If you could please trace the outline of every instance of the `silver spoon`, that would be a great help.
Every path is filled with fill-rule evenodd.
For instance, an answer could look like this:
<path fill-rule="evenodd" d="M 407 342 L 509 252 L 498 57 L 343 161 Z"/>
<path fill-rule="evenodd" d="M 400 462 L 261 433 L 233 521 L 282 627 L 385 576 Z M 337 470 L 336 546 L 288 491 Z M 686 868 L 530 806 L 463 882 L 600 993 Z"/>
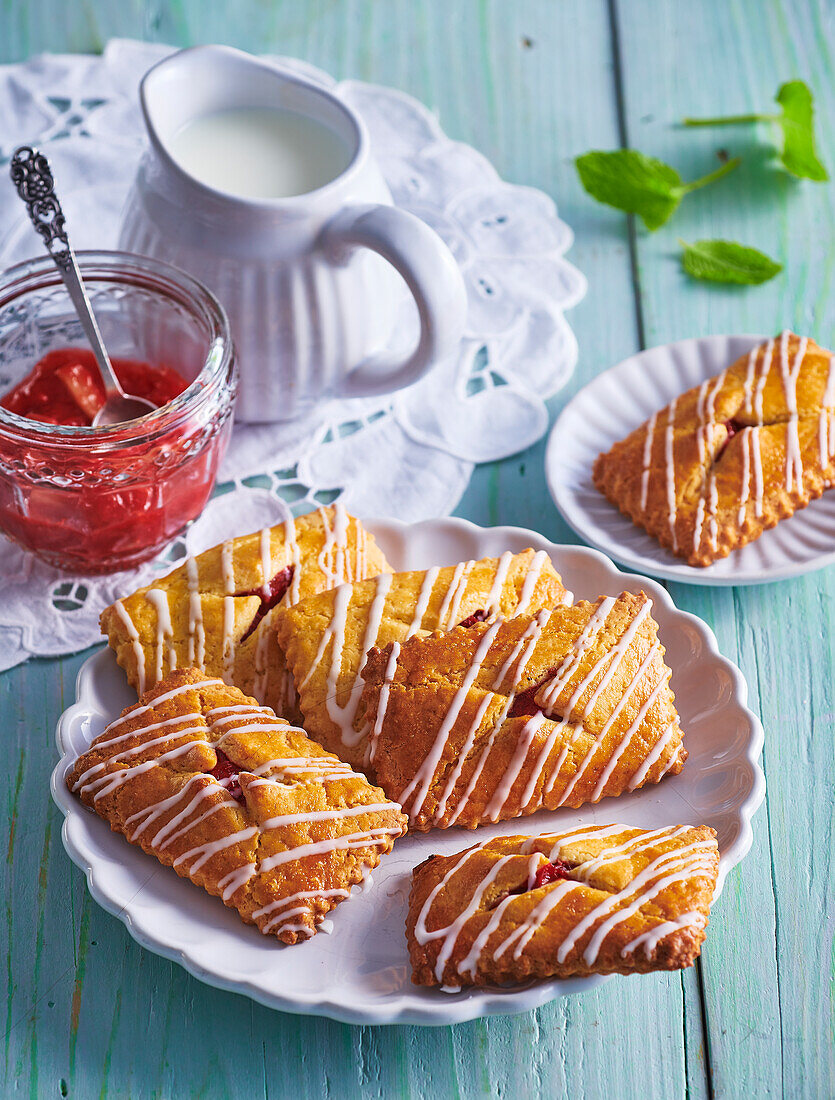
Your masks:
<path fill-rule="evenodd" d="M 112 425 L 136 419 L 158 407 L 146 399 L 126 394 L 114 371 L 91 307 L 74 254 L 70 246 L 65 227 L 65 217 L 55 193 L 52 173 L 46 156 L 31 147 L 23 146 L 14 151 L 10 165 L 11 178 L 36 230 L 42 238 L 61 275 L 93 352 L 105 389 L 105 401 L 92 420 L 92 427 Z"/>

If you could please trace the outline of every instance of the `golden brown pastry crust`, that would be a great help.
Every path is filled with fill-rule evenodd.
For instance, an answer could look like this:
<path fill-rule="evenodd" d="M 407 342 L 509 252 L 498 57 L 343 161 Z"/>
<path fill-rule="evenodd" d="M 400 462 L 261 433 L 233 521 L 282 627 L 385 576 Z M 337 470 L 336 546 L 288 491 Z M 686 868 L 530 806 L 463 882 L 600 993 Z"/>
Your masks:
<path fill-rule="evenodd" d="M 121 714 L 76 762 L 66 778 L 69 789 L 133 843 L 237 910 L 244 921 L 291 944 L 310 937 L 327 913 L 348 896 L 352 885 L 360 882 L 406 830 L 406 817 L 383 793 L 294 728 L 237 690 L 193 668 L 172 673 Z"/>
<path fill-rule="evenodd" d="M 299 720 L 298 703 L 290 677 L 272 628 L 277 608 L 349 581 L 354 581 L 391 570 L 371 534 L 339 505 L 306 514 L 296 520 L 228 541 L 207 551 L 158 580 L 103 610 L 100 624 L 137 694 L 152 686 L 174 667 L 198 667 L 236 686 L 294 722 Z M 263 587 L 275 578 L 273 589 Z"/>
<path fill-rule="evenodd" d="M 810 340 L 786 331 L 735 362 L 720 375 L 688 391 L 594 461 L 593 483 L 613 504 L 667 548 L 694 566 L 706 566 L 749 542 L 823 493 L 835 477 L 835 372 L 831 353 Z"/>
<path fill-rule="evenodd" d="M 714 830 L 704 826 L 675 826 L 653 831 L 617 826 L 581 826 L 557 835 L 502 837 L 448 857 L 434 856 L 414 869 L 406 931 L 415 984 L 451 987 L 598 974 L 629 973 L 690 967 L 700 952 L 717 879 L 719 859 Z M 551 862 L 552 876 L 543 870 Z"/>
<path fill-rule="evenodd" d="M 368 733 L 357 714 L 363 685 L 359 674 L 369 649 L 432 630 L 448 629 L 475 615 L 510 616 L 559 604 L 570 598 L 546 553 L 527 550 L 519 554 L 505 553 L 501 558 L 462 563 L 457 566 L 383 576 L 315 596 L 277 612 L 275 624 L 278 640 L 294 678 L 306 730 L 319 742 L 355 767 L 364 768 L 367 764 Z"/>
<path fill-rule="evenodd" d="M 630 790 L 680 771 L 686 756 L 664 656 L 648 596 L 623 593 L 616 599 L 609 597 L 490 625 L 480 624 L 371 651 L 362 673 L 366 683 L 360 707 L 371 730 L 370 768 L 380 786 L 406 809 L 414 831 L 460 824 L 471 829 L 483 823 L 528 815 L 542 808 L 576 807 Z"/>

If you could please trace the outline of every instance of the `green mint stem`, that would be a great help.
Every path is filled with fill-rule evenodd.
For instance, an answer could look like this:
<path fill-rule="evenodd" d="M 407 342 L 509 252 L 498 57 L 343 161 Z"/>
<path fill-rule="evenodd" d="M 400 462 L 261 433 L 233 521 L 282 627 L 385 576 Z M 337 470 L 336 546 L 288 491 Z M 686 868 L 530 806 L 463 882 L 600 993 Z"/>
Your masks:
<path fill-rule="evenodd" d="M 706 118 L 686 118 L 682 120 L 682 125 L 691 127 L 745 124 L 763 121 L 773 122 L 778 121 L 780 116 L 766 114 L 744 114 L 740 115 Z"/>
<path fill-rule="evenodd" d="M 705 176 L 681 186 L 680 190 L 681 194 L 685 194 L 703 187 L 723 177 L 736 169 L 741 162 L 741 158 L 737 157 L 732 159 L 713 172 Z"/>

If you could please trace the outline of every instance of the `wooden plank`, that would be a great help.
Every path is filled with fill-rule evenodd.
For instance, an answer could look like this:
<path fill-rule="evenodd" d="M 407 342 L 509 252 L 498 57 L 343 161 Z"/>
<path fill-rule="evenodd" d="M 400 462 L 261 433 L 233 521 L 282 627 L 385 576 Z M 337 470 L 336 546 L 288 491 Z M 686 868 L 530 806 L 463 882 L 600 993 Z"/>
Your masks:
<path fill-rule="evenodd" d="M 6 1080 L 35 1096 L 66 1082 L 71 1094 L 281 1095 L 521 1095 L 565 1091 L 626 1096 L 697 1094 L 706 1089 L 698 975 L 612 981 L 602 991 L 520 1017 L 475 1022 L 452 1029 L 358 1028 L 278 1014 L 213 990 L 136 946 L 119 923 L 97 908 L 57 842 L 58 817 L 42 795 L 53 757 L 49 728 L 61 705 L 53 670 L 63 670 L 70 685 L 78 659 L 33 664 L 0 679 L 0 702 L 16 705 L 14 752 L 6 781 L 8 805 L 14 804 L 19 762 L 26 843 L 15 840 L 5 929 L 14 1027 L 7 1041 Z M 11 34 L 0 36 L 0 56 L 11 59 L 42 48 L 94 48 L 116 32 L 185 43 L 214 40 L 302 56 L 336 73 L 395 84 L 437 106 L 447 132 L 482 147 L 506 177 L 553 191 L 579 238 L 570 256 L 590 278 L 592 292 L 569 317 L 582 347 L 577 375 L 554 406 L 597 372 L 638 346 L 623 218 L 582 196 L 569 158 L 589 147 L 618 144 L 607 15 L 604 3 L 516 4 L 373 2 L 249 5 L 243 19 L 218 5 L 92 3 L 84 8 L 41 0 L 7 9 Z M 826 998 L 830 966 L 816 967 L 819 914 L 831 899 L 831 872 L 819 857 L 802 863 L 811 888 L 808 908 L 796 906 L 798 852 L 828 852 L 831 806 L 826 799 L 833 767 L 828 749 L 831 581 L 819 578 L 758 592 L 709 593 L 677 585 L 674 598 L 715 625 L 723 651 L 740 659 L 770 731 L 787 727 L 788 738 L 767 745 L 771 817 L 758 816 L 754 852 L 729 882 L 714 915 L 702 970 L 716 1095 L 766 1094 L 784 1085 L 788 1095 L 832 1093 L 831 1022 Z M 816 41 L 822 8 L 789 19 L 789 6 L 732 2 L 726 8 L 632 3 L 621 27 L 629 138 L 695 175 L 717 146 L 717 134 L 684 135 L 665 126 L 678 113 L 765 106 L 781 79 L 811 64 L 818 94 L 826 88 L 825 41 Z M 639 241 L 648 340 L 655 342 L 704 331 L 768 330 L 779 316 L 820 335 L 831 271 L 814 245 L 781 284 L 742 292 L 685 285 L 670 259 L 676 235 L 726 233 L 773 250 L 832 231 L 821 188 L 790 183 L 772 172 L 759 184 L 753 167 L 738 175 L 752 189 L 692 196 L 669 231 Z M 476 473 L 459 513 L 484 523 L 519 523 L 572 542 L 547 500 L 539 448 Z M 810 645 L 783 621 L 813 622 L 824 607 L 826 631 Z M 781 673 L 787 662 L 795 685 L 790 701 L 780 700 Z M 787 1047 L 785 1078 L 778 1076 L 780 1010 Z M 776 876 L 772 894 L 767 826 L 771 824 Z M 758 142 L 739 135 L 754 161 L 763 159 Z M 777 1000 L 776 957 L 780 957 L 782 996 Z M 810 740 L 812 702 L 819 721 Z M 689 86 L 699 102 L 681 99 Z"/>
<path fill-rule="evenodd" d="M 834 315 L 829 303 L 833 260 L 818 242 L 832 240 L 833 218 L 830 189 L 792 180 L 773 164 L 772 134 L 765 128 L 686 131 L 672 126 L 679 117 L 769 109 L 778 84 L 797 75 L 809 79 L 818 101 L 817 123 L 823 159 L 835 169 L 835 135 L 832 124 L 831 35 L 824 34 L 825 6 L 736 0 L 724 5 L 641 3 L 619 4 L 629 143 L 674 164 L 688 180 L 715 166 L 717 149 L 744 156 L 743 166 L 731 180 L 689 197 L 671 224 L 652 236 L 638 231 L 638 256 L 647 341 L 652 344 L 707 332 L 770 332 L 787 325 L 831 345 Z M 832 648 L 829 615 L 835 580 L 830 570 L 791 583 L 729 592 L 670 586 L 676 601 L 714 625 L 722 650 L 741 664 L 766 727 L 765 765 L 769 787 L 768 810 L 757 817 L 753 852 L 728 882 L 713 919 L 702 961 L 713 1090 L 717 1096 L 760 1095 L 820 1096 L 833 1094 L 831 978 L 832 869 L 818 854 L 831 847 L 833 763 L 830 732 Z M 764 287 L 738 290 L 686 283 L 674 258 L 677 237 L 730 237 L 762 248 L 787 265 L 784 274 Z"/>
<path fill-rule="evenodd" d="M 518 1018 L 484 1021 L 441 1030 L 349 1028 L 327 1021 L 283 1016 L 202 986 L 178 969 L 136 948 L 120 925 L 89 901 L 78 871 L 67 872 L 78 916 L 75 938 L 52 910 L 65 962 L 75 947 L 78 959 L 56 991 L 59 1018 L 76 1022 L 67 1035 L 36 1014 L 41 1082 L 63 1076 L 73 1093 L 145 1089 L 167 1096 L 204 1088 L 207 1094 L 243 1095 L 258 1087 L 273 1095 L 488 1095 L 534 1095 L 552 1085 L 625 1096 L 673 1096 L 684 1092 L 681 985 L 678 978 L 654 977 L 625 984 L 617 979 L 597 993 Z M 611 141 L 615 133 L 608 26 L 604 4 L 566 6 L 555 20 L 550 4 L 520 4 L 509 20 L 506 11 L 462 4 L 450 37 L 446 4 L 400 5 L 390 15 L 374 4 L 322 7 L 308 24 L 293 25 L 297 9 L 279 6 L 269 35 L 262 24 L 237 28 L 239 44 L 299 54 L 336 72 L 391 82 L 438 106 L 447 131 L 482 147 L 507 177 L 558 193 L 569 220 L 582 235 L 583 220 L 597 217 L 580 198 L 569 158 L 594 141 Z M 595 311 L 584 304 L 572 315 L 585 357 L 575 385 L 603 364 L 634 350 L 631 289 L 622 227 L 613 219 L 605 246 L 578 243 L 571 257 L 594 281 L 620 322 L 599 333 Z M 476 483 L 463 512 L 475 518 L 537 525 L 544 514 L 556 534 L 560 526 L 546 500 L 539 454 L 525 465 L 509 460 L 496 471 L 486 492 Z M 184 42 L 225 36 L 200 5 L 177 8 L 188 29 Z M 601 92 L 576 112 L 572 90 L 589 77 Z M 95 14 L 98 38 L 111 34 L 112 7 Z M 643 1059 L 649 1057 L 659 1072 L 647 1086 Z M 612 1061 L 611 1046 L 642 1055 Z M 26 691 L 32 666 L 13 677 Z M 646 1035 L 646 1019 L 659 1019 L 663 1025 Z M 558 70 L 552 63 L 572 43 Z M 36 1091 L 33 1072 L 23 1078 Z"/>

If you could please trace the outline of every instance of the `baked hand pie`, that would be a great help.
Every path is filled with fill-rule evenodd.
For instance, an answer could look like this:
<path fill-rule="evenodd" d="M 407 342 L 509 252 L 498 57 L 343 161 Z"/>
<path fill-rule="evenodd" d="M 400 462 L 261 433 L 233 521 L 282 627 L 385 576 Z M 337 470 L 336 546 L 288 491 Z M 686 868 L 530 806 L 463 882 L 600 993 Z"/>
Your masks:
<path fill-rule="evenodd" d="M 172 672 L 111 724 L 76 761 L 66 779 L 68 787 L 131 842 L 238 911 L 243 920 L 289 944 L 311 937 L 328 912 L 349 896 L 352 884 L 360 883 L 407 828 L 400 809 L 360 775 L 240 691 L 193 668 Z"/>
<path fill-rule="evenodd" d="M 188 560 L 175 571 L 106 608 L 101 617 L 102 629 L 138 695 L 176 667 L 197 667 L 236 686 L 289 719 L 298 718 L 295 692 L 272 629 L 276 609 L 340 584 L 391 571 L 372 535 L 338 503 L 272 528 L 230 540 Z"/>
<path fill-rule="evenodd" d="M 368 730 L 357 717 L 363 685 L 360 672 L 370 648 L 407 640 L 414 635 L 498 617 L 505 618 L 561 603 L 571 598 L 544 551 L 526 550 L 519 554 L 504 553 L 500 558 L 465 562 L 449 567 L 384 575 L 313 596 L 277 613 L 275 623 L 279 644 L 293 675 L 306 728 L 312 737 L 355 767 L 364 768 L 367 763 Z"/>
<path fill-rule="evenodd" d="M 433 856 L 414 869 L 407 921 L 407 938 L 415 983 L 455 990 L 463 986 L 583 975 L 674 970 L 691 966 L 699 954 L 716 885 L 719 861 L 715 832 L 706 826 L 679 825 L 650 831 L 625 825 L 589 826 L 537 837 L 503 836 L 449 857 Z"/>
<path fill-rule="evenodd" d="M 512 619 L 458 629 L 371 650 L 362 674 L 366 682 L 360 709 L 370 730 L 369 774 L 409 814 L 410 828 L 420 831 L 457 825 L 467 827 L 529 815 L 543 808 L 575 807 L 659 781 L 665 773 L 678 773 L 686 757 L 667 666 L 648 595 L 626 593 Z"/>
<path fill-rule="evenodd" d="M 835 372 L 832 353 L 819 347 L 813 340 L 787 332 L 753 349 L 715 377 L 683 394 L 595 461 L 592 477 L 597 488 L 635 523 L 692 566 L 706 566 L 751 541 L 822 494 L 832 481 L 835 450 Z"/>

